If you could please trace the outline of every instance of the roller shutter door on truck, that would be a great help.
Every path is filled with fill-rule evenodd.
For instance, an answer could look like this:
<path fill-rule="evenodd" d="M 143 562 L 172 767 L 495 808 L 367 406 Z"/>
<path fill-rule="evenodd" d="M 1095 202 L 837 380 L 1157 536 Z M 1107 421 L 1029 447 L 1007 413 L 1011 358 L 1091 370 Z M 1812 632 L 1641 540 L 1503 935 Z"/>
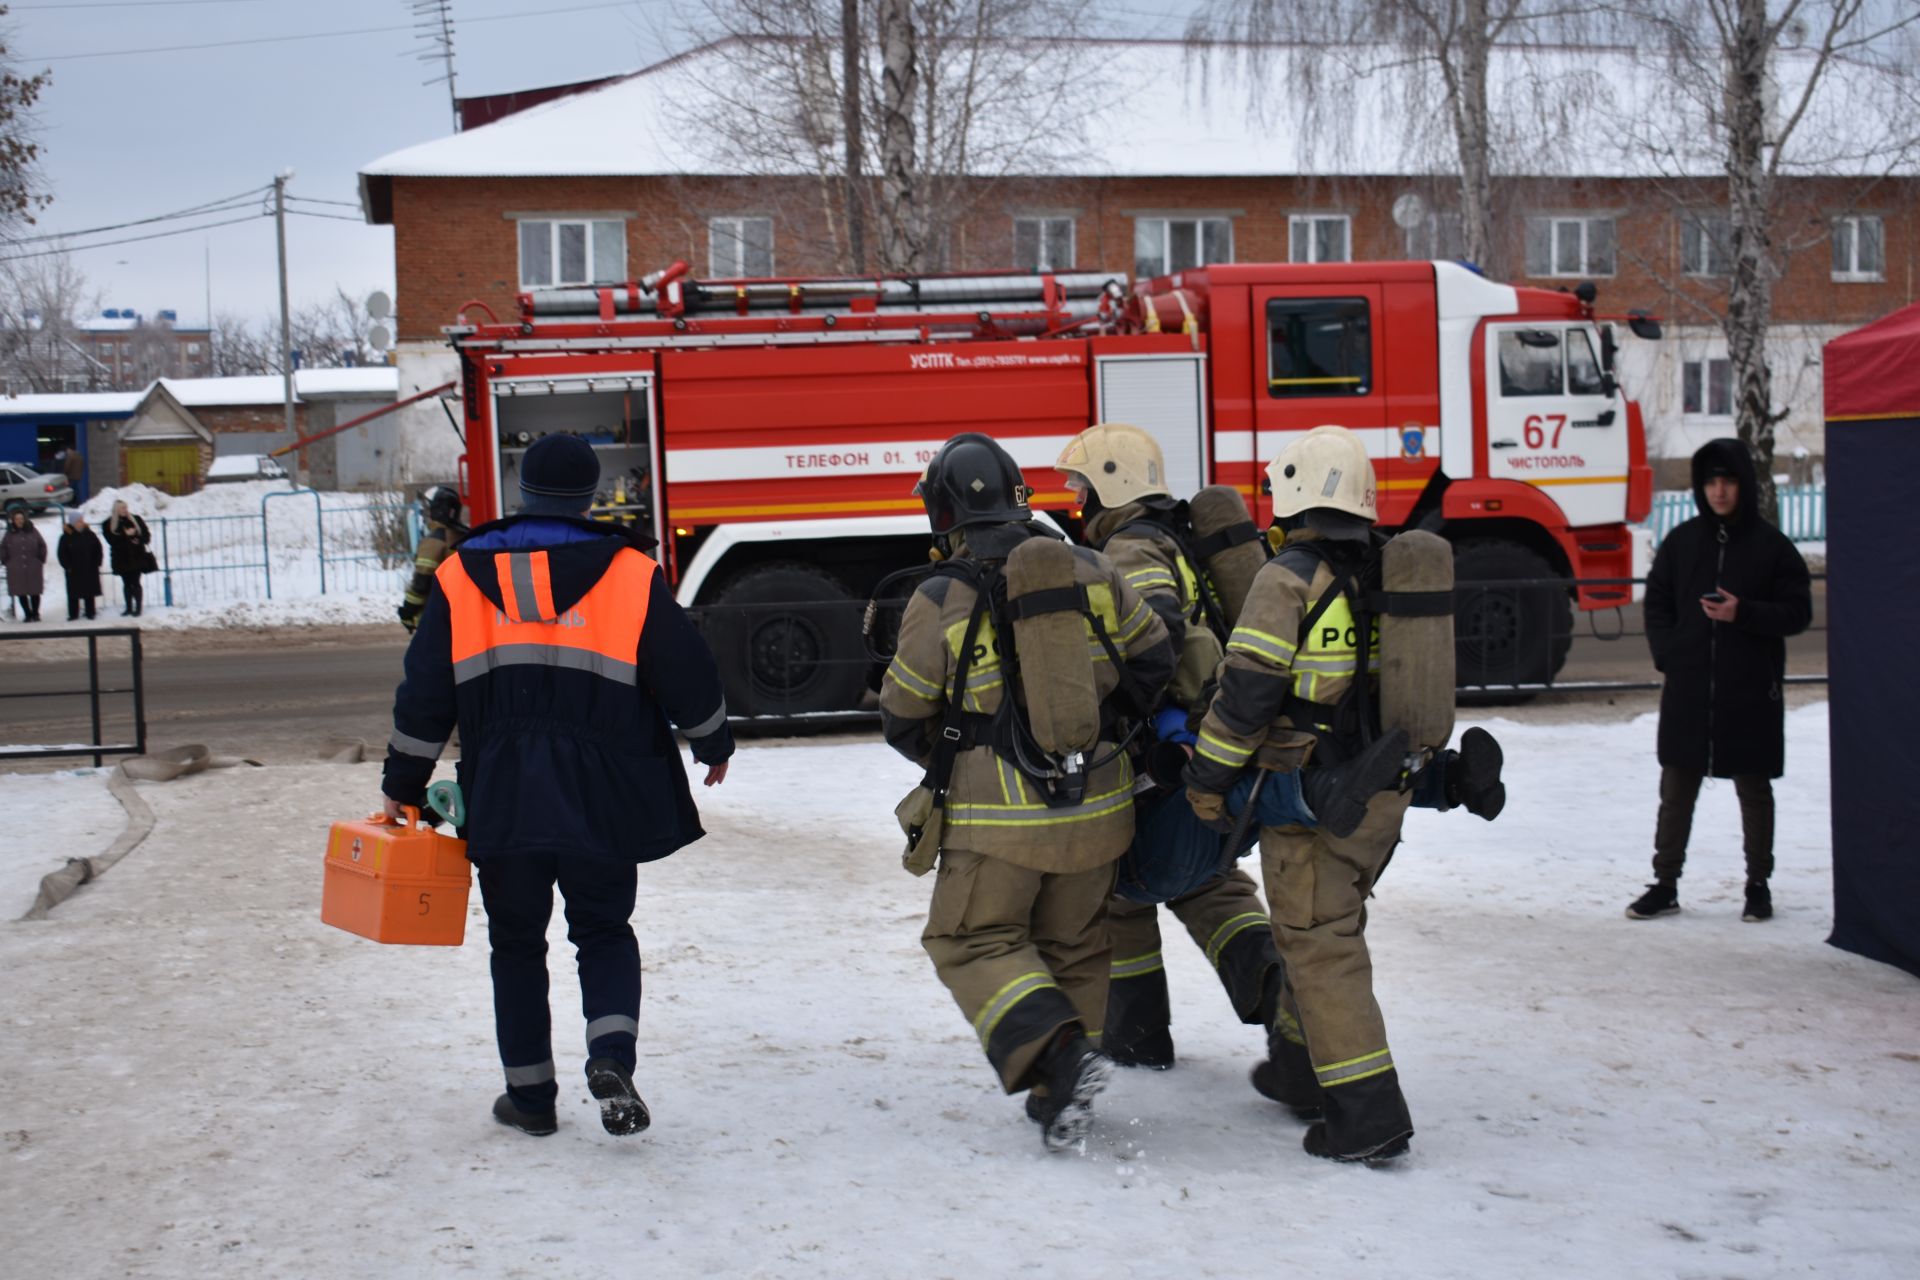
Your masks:
<path fill-rule="evenodd" d="M 1205 356 L 1196 354 L 1097 357 L 1097 421 L 1132 423 L 1154 434 L 1166 456 L 1168 489 L 1177 497 L 1189 497 L 1207 484 L 1210 470 L 1206 434 L 1205 387 Z"/>

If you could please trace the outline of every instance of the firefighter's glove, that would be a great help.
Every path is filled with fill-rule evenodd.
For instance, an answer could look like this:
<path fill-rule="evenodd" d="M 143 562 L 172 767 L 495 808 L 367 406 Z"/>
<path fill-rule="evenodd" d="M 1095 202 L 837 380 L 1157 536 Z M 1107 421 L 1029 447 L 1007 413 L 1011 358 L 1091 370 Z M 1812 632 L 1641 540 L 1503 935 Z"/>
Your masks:
<path fill-rule="evenodd" d="M 1202 790 L 1189 785 L 1186 793 L 1190 806 L 1203 825 L 1212 830 L 1223 833 L 1231 832 L 1234 823 L 1226 808 L 1226 796 L 1220 793 Z"/>
<path fill-rule="evenodd" d="M 404 603 L 397 608 L 397 615 L 402 625 L 409 633 L 413 633 L 416 629 L 423 606 L 419 604 L 409 603 Z"/>

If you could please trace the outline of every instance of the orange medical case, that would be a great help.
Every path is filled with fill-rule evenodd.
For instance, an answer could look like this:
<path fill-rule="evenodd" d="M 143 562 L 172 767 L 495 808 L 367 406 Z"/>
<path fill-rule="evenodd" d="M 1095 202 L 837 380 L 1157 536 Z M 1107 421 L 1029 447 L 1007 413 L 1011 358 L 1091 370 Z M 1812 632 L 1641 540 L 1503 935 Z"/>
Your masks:
<path fill-rule="evenodd" d="M 463 842 L 419 824 L 419 810 L 407 806 L 405 826 L 393 824 L 382 814 L 332 825 L 326 854 L 321 918 L 324 923 L 386 944 L 458 945 L 463 941 L 470 882 L 470 867 Z"/>

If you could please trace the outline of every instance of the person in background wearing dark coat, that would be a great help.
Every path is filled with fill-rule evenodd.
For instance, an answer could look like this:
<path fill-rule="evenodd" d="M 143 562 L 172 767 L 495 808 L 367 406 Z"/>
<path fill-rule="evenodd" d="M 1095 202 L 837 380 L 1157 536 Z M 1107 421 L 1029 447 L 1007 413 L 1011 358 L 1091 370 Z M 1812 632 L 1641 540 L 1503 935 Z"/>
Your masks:
<path fill-rule="evenodd" d="M 142 576 L 147 570 L 148 548 L 151 542 L 151 533 L 143 518 L 131 513 L 126 501 L 115 501 L 104 531 L 110 552 L 110 565 L 112 573 L 120 578 L 123 585 L 125 605 L 121 616 L 140 616 L 143 610 Z"/>
<path fill-rule="evenodd" d="M 0 539 L 0 564 L 4 565 L 8 596 L 18 602 L 23 622 L 40 622 L 40 603 L 44 585 L 44 567 L 47 556 L 46 541 L 31 522 L 25 509 L 15 509 L 8 517 L 6 532 Z"/>
<path fill-rule="evenodd" d="M 507 1086 L 492 1108 L 497 1121 L 535 1136 L 555 1132 L 557 1086 L 551 1043 L 546 936 L 556 882 L 564 899 L 586 1018 L 587 1083 L 609 1134 L 633 1134 L 647 1128 L 651 1117 L 633 1085 L 642 969 L 630 918 L 636 902 L 636 864 L 664 857 L 704 835 L 669 721 L 681 727 L 710 787 L 724 781 L 734 748 L 715 660 L 654 563 L 621 527 L 584 518 L 598 485 L 599 463 L 590 446 L 576 437 L 552 435 L 535 442 L 521 464 L 522 511 L 474 530 L 440 566 L 406 655 L 383 780 L 387 815 L 402 821 L 402 806 L 420 806 L 435 763 L 457 726 L 462 750 L 456 776 L 467 803 L 463 830 L 488 917 L 497 1037 Z"/>
<path fill-rule="evenodd" d="M 1644 605 L 1647 635 L 1655 666 L 1664 676 L 1658 734 L 1658 759 L 1662 768 L 1653 867 L 1656 882 L 1626 910 L 1629 918 L 1641 920 L 1678 912 L 1677 884 L 1682 872 L 1698 792 L 1705 777 L 1732 778 L 1741 810 L 1747 875 L 1743 921 L 1764 921 L 1773 915 L 1768 881 L 1773 869 L 1774 800 L 1770 781 L 1784 772 L 1784 707 L 1785 639 L 1808 628 L 1812 611 L 1809 572 L 1789 538 L 1759 517 L 1756 473 L 1751 453 L 1738 439 L 1720 439 L 1707 443 L 1692 458 L 1693 487 L 1700 514 L 1680 525 L 1662 541 L 1648 578 Z"/>
<path fill-rule="evenodd" d="M 83 493 L 86 467 L 85 461 L 77 447 L 62 451 L 61 464 L 63 474 L 73 492 L 73 497 L 69 500 L 77 504 L 83 501 L 87 495 Z"/>
<path fill-rule="evenodd" d="M 77 620 L 83 607 L 86 620 L 95 619 L 96 599 L 101 593 L 100 571 L 104 554 L 99 538 L 87 525 L 84 517 L 79 511 L 71 511 L 58 541 L 56 555 L 65 573 L 68 621 Z"/>

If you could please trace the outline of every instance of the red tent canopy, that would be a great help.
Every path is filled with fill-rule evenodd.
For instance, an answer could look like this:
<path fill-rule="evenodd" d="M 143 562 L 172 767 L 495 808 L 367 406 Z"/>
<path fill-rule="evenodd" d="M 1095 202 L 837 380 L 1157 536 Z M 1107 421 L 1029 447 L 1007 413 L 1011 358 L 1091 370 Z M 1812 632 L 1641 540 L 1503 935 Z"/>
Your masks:
<path fill-rule="evenodd" d="M 1920 304 L 1911 305 L 1826 344 L 1824 361 L 1825 415 L 1828 421 L 1875 419 L 1920 419 Z"/>

